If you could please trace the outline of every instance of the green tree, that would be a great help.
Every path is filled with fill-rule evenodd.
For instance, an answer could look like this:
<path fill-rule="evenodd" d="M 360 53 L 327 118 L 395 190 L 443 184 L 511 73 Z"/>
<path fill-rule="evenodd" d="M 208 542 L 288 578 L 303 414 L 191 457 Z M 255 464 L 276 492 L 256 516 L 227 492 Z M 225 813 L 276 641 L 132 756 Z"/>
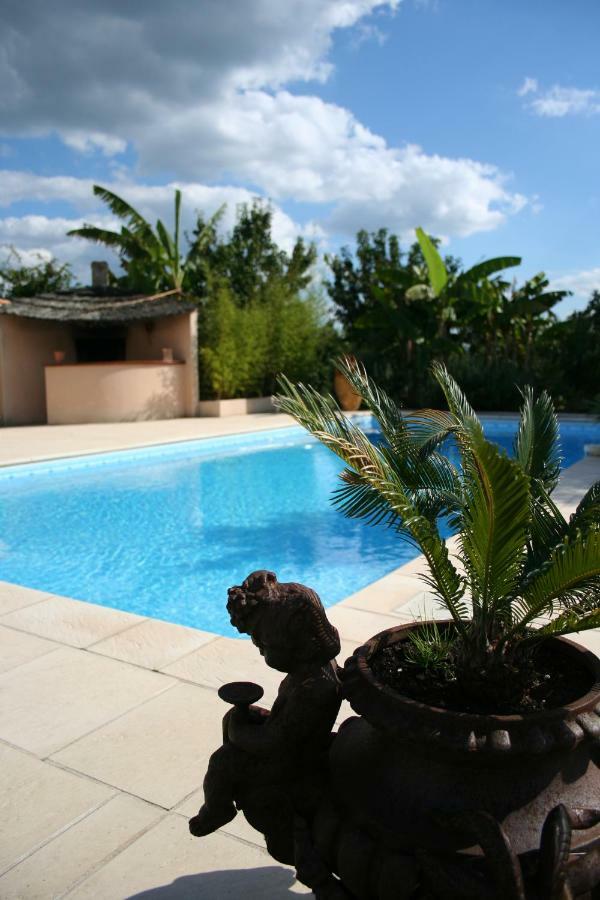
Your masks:
<path fill-rule="evenodd" d="M 357 235 L 357 245 L 355 253 L 345 246 L 338 255 L 326 257 L 333 276 L 325 285 L 336 310 L 336 316 L 343 326 L 348 349 L 366 363 L 380 383 L 397 398 L 409 403 L 424 402 L 430 392 L 427 370 L 433 358 L 448 355 L 453 349 L 440 325 L 443 306 L 424 283 L 427 277 L 426 263 L 420 244 L 414 243 L 406 253 L 402 251 L 397 237 L 383 228 L 371 234 L 361 230 Z M 461 263 L 449 255 L 443 262 L 447 272 L 456 273 Z"/>
<path fill-rule="evenodd" d="M 257 198 L 252 203 L 238 205 L 236 222 L 230 234 L 224 237 L 217 228 L 215 219 L 207 221 L 199 214 L 192 238 L 192 245 L 188 264 L 193 275 L 194 292 L 200 297 L 205 291 L 209 271 L 215 277 L 227 279 L 237 303 L 243 306 L 256 298 L 261 298 L 266 287 L 274 279 L 281 281 L 292 291 L 297 292 L 307 288 L 312 278 L 312 268 L 316 258 L 316 248 L 312 245 L 308 245 L 298 237 L 290 254 L 280 248 L 272 238 L 273 211 L 270 205 Z"/>
<path fill-rule="evenodd" d="M 4 296 L 11 298 L 36 296 L 41 294 L 58 292 L 69 289 L 74 283 L 74 278 L 69 263 L 60 264 L 53 258 L 47 259 L 40 254 L 36 255 L 39 261 L 32 264 L 24 264 L 22 256 L 15 248 L 11 247 L 7 257 L 0 266 L 0 293 Z"/>
<path fill-rule="evenodd" d="M 563 321 L 557 321 L 546 330 L 538 343 L 539 369 L 542 377 L 546 379 L 556 395 L 560 397 L 562 405 L 571 411 L 596 411 L 600 395 L 598 374 L 600 370 L 600 291 L 594 291 L 585 309 L 574 312 Z"/>

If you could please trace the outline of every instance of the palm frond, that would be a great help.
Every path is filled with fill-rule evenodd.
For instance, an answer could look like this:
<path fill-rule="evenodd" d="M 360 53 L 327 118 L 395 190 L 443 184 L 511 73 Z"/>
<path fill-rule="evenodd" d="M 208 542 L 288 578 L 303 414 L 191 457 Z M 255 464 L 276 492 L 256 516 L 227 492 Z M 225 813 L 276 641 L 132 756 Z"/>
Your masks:
<path fill-rule="evenodd" d="M 539 574 L 531 580 L 514 605 L 515 627 L 521 630 L 536 618 L 544 614 L 553 615 L 557 610 L 578 607 L 585 609 L 596 606 L 600 597 L 600 528 L 596 528 L 587 533 L 578 532 L 574 538 L 568 540 L 553 552 L 547 565 L 543 567 Z"/>
<path fill-rule="evenodd" d="M 357 360 L 351 357 L 340 357 L 336 362 L 336 368 L 341 372 L 351 385 L 354 390 L 361 398 L 364 404 L 378 421 L 384 436 L 391 446 L 396 446 L 398 442 L 406 433 L 406 427 L 401 409 L 389 396 L 384 390 L 378 387 L 374 381 L 367 373 L 363 365 Z"/>
<path fill-rule="evenodd" d="M 569 531 L 572 532 L 576 529 L 587 531 L 589 528 L 600 525 L 600 480 L 592 485 L 579 503 L 575 511 L 570 518 L 569 523 Z"/>
<path fill-rule="evenodd" d="M 376 525 L 383 524 L 389 527 L 395 526 L 401 531 L 401 521 L 397 513 L 390 509 L 388 502 L 376 488 L 370 484 L 366 477 L 352 469 L 346 468 L 338 475 L 344 484 L 334 490 L 332 497 L 334 505 L 346 516 L 350 518 L 363 518 L 368 525 Z"/>
<path fill-rule="evenodd" d="M 450 413 L 431 409 L 421 409 L 407 415 L 405 421 L 413 442 L 421 451 L 422 455 L 426 455 L 431 452 L 457 431 L 458 426 L 456 420 Z"/>
<path fill-rule="evenodd" d="M 288 413 L 344 461 L 346 465 L 360 475 L 362 485 L 367 484 L 379 493 L 392 513 L 402 522 L 402 527 L 408 531 L 425 556 L 431 573 L 429 583 L 459 627 L 463 627 L 468 610 L 462 599 L 464 592 L 463 581 L 449 558 L 448 552 L 435 524 L 429 520 L 416 508 L 398 474 L 390 464 L 383 451 L 371 443 L 367 436 L 334 405 L 333 398 L 321 395 L 311 387 L 302 384 L 294 385 L 284 376 L 279 376 L 279 385 L 285 393 L 275 396 L 275 403 L 283 412 Z M 365 511 L 369 514 L 371 496 L 367 494 Z M 359 501 L 365 503 L 365 491 L 359 497 Z"/>
<path fill-rule="evenodd" d="M 120 233 L 90 225 L 85 224 L 81 227 L 67 231 L 67 236 L 74 236 L 79 237 L 109 246 L 117 248 L 123 247 L 124 242 L 123 237 Z"/>
<path fill-rule="evenodd" d="M 442 363 L 435 362 L 432 367 L 432 372 L 443 391 L 450 413 L 454 420 L 456 425 L 454 433 L 459 449 L 463 472 L 466 477 L 474 476 L 474 465 L 472 447 L 474 440 L 483 439 L 483 430 L 482 425 L 461 389 Z"/>
<path fill-rule="evenodd" d="M 467 572 L 474 604 L 485 618 L 502 607 L 502 601 L 510 600 L 519 580 L 525 558 L 530 515 L 529 506 L 529 480 L 517 464 L 500 451 L 498 447 L 482 437 L 475 437 L 472 444 L 475 474 L 468 484 L 459 540 L 461 549 L 460 555 Z"/>
<path fill-rule="evenodd" d="M 145 234 L 152 233 L 151 227 L 145 218 L 132 206 L 122 198 L 108 189 L 98 185 L 93 185 L 93 194 L 101 199 L 117 217 L 128 220 L 135 229 L 140 231 Z"/>
<path fill-rule="evenodd" d="M 538 494 L 531 497 L 530 510 L 531 514 L 530 531 L 527 562 L 523 574 L 524 582 L 528 583 L 548 562 L 553 551 L 562 544 L 568 533 L 568 523 L 550 496 L 541 487 Z"/>
<path fill-rule="evenodd" d="M 586 611 L 575 609 L 568 609 L 548 623 L 538 629 L 532 634 L 527 636 L 522 643 L 526 645 L 538 642 L 545 639 L 575 633 L 600 627 L 600 606 Z"/>
<path fill-rule="evenodd" d="M 172 238 L 165 227 L 163 222 L 159 219 L 156 224 L 156 230 L 163 248 L 164 248 L 166 254 L 174 263 L 176 255 L 175 246 Z"/>
<path fill-rule="evenodd" d="M 558 422 L 551 397 L 544 391 L 535 399 L 533 389 L 527 385 L 522 393 L 524 402 L 521 410 L 519 427 L 514 442 L 514 456 L 532 482 L 532 492 L 534 496 L 539 495 L 541 486 L 549 494 L 556 486 L 560 472 L 560 454 Z"/>

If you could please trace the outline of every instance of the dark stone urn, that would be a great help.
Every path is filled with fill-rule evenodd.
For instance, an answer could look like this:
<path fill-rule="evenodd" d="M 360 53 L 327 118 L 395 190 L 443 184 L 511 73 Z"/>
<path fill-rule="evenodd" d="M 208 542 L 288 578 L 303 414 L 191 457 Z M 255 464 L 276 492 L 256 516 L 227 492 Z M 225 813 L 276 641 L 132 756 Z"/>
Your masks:
<path fill-rule="evenodd" d="M 205 804 L 190 823 L 191 833 L 202 836 L 226 823 L 240 810 L 265 836 L 267 848 L 277 860 L 295 865 L 298 877 L 321 900 L 571 900 L 576 897 L 600 900 L 600 659 L 575 643 L 561 638 L 552 642 L 566 669 L 575 663 L 589 673 L 589 690 L 581 698 L 560 708 L 526 716 L 474 715 L 430 707 L 402 695 L 376 680 L 369 661 L 382 648 L 406 639 L 412 624 L 383 631 L 358 648 L 340 671 L 333 660 L 340 643 L 316 594 L 301 585 L 280 585 L 272 573 L 253 573 L 241 586 L 230 591 L 231 622 L 249 634 L 268 664 L 286 674 L 271 712 L 252 707 L 225 714 L 223 747 L 214 753 L 204 782 Z M 358 716 L 347 718 L 336 733 L 330 730 L 343 696 Z M 221 695 L 238 705 L 240 685 Z M 260 696 L 244 684 L 244 697 Z"/>

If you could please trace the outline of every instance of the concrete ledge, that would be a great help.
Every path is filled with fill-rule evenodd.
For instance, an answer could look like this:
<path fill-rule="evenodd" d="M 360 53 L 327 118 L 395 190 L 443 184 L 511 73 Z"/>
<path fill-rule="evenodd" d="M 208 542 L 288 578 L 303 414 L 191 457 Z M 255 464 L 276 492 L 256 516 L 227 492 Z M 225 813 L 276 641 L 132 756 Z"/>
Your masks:
<path fill-rule="evenodd" d="M 223 417 L 237 415 L 271 412 L 276 412 L 271 395 L 266 397 L 250 398 L 243 398 L 224 400 L 213 400 L 201 401 L 198 403 L 197 412 L 198 416 Z"/>

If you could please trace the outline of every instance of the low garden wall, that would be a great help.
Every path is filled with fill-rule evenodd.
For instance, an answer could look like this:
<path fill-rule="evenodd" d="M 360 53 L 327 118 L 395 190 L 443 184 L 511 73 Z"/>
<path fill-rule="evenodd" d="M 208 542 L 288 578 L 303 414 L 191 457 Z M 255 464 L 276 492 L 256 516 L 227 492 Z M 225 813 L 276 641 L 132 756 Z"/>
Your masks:
<path fill-rule="evenodd" d="M 222 417 L 255 413 L 276 412 L 271 395 L 266 397 L 248 398 L 242 398 L 223 400 L 211 400 L 199 401 L 197 409 L 197 415 L 201 417 Z"/>

